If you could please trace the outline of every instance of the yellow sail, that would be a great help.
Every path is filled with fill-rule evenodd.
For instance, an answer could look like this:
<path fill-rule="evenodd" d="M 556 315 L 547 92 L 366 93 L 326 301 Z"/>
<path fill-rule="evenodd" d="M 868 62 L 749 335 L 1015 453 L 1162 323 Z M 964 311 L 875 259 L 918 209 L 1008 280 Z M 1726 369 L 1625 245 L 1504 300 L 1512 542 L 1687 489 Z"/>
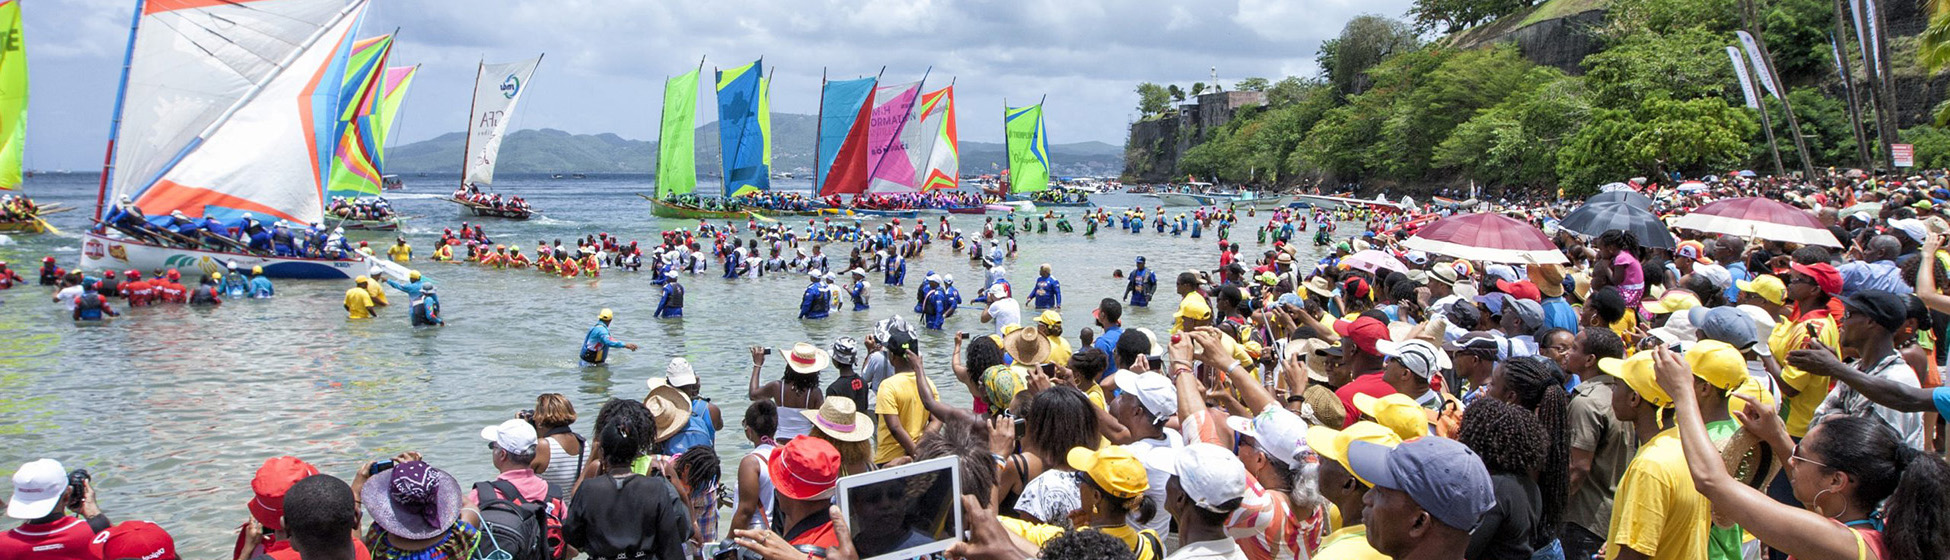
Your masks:
<path fill-rule="evenodd" d="M 24 51 L 19 0 L 0 1 L 0 25 L 4 25 L 4 35 L 0 35 L 0 190 L 16 190 L 22 181 L 22 167 L 25 129 L 24 122 L 27 113 L 28 93 L 28 62 Z"/>

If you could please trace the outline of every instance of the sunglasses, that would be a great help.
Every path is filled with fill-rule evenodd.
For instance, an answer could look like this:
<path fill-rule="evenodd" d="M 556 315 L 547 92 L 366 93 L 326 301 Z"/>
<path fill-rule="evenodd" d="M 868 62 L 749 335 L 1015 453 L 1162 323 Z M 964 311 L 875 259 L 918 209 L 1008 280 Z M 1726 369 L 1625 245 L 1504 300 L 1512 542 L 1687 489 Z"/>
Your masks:
<path fill-rule="evenodd" d="M 1801 452 L 1801 445 L 1797 443 L 1789 457 L 1789 461 L 1790 465 L 1798 461 L 1812 464 L 1832 470 L 1839 470 L 1834 467 L 1805 457 Z"/>

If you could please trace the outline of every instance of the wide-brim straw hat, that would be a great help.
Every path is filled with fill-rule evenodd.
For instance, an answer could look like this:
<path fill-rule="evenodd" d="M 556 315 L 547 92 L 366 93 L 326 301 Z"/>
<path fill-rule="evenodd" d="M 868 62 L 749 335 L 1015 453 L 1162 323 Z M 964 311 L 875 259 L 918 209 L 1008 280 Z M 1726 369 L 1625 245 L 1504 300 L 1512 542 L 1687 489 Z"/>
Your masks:
<path fill-rule="evenodd" d="M 1052 351 L 1051 342 L 1037 329 L 1030 329 L 1025 328 L 1013 330 L 1002 339 L 1002 346 L 1006 353 L 1013 359 L 1015 364 L 1027 366 L 1032 365 L 1038 365 L 1048 362 Z"/>
<path fill-rule="evenodd" d="M 1720 452 L 1723 464 L 1731 476 L 1749 487 L 1757 489 L 1765 488 L 1769 482 L 1782 468 L 1781 458 L 1776 455 L 1772 447 L 1767 444 L 1759 437 L 1746 430 L 1740 430 L 1722 446 Z"/>
<path fill-rule="evenodd" d="M 858 412 L 856 403 L 850 397 L 832 396 L 826 398 L 821 407 L 816 410 L 800 410 L 799 413 L 806 417 L 816 429 L 837 440 L 847 442 L 859 442 L 868 440 L 875 435 L 875 427 L 870 417 L 866 414 Z"/>
<path fill-rule="evenodd" d="M 794 371 L 802 374 L 817 373 L 827 368 L 830 364 L 830 355 L 825 351 L 810 343 L 802 342 L 794 344 L 792 350 L 785 355 L 789 368 Z"/>
<path fill-rule="evenodd" d="M 655 438 L 657 442 L 665 441 L 682 432 L 689 422 L 691 414 L 690 398 L 681 391 L 669 385 L 665 378 L 653 378 L 648 383 L 650 391 L 642 402 L 653 417 L 657 426 Z"/>

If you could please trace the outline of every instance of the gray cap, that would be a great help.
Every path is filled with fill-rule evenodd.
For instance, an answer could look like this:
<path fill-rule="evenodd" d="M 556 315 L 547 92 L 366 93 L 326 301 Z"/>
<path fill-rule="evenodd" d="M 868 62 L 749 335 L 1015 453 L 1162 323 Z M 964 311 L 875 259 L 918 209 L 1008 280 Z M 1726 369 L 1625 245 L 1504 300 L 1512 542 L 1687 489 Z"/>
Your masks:
<path fill-rule="evenodd" d="M 1351 471 L 1374 486 L 1404 492 L 1439 522 L 1461 531 L 1471 531 L 1496 503 L 1490 476 L 1481 459 L 1465 445 L 1447 438 L 1428 436 L 1405 442 L 1393 448 L 1365 441 L 1351 441 L 1347 454 Z"/>
<path fill-rule="evenodd" d="M 1506 295 L 1506 307 L 1513 309 L 1522 321 L 1526 332 L 1518 334 L 1528 334 L 1536 331 L 1542 327 L 1544 323 L 1543 311 L 1539 302 L 1526 299 L 1509 297 Z"/>
<path fill-rule="evenodd" d="M 1725 342 L 1740 350 L 1745 351 L 1760 343 L 1758 328 L 1752 316 L 1736 307 L 1723 307 L 1712 308 L 1696 307 L 1688 311 L 1688 318 L 1701 339 L 1716 340 Z"/>

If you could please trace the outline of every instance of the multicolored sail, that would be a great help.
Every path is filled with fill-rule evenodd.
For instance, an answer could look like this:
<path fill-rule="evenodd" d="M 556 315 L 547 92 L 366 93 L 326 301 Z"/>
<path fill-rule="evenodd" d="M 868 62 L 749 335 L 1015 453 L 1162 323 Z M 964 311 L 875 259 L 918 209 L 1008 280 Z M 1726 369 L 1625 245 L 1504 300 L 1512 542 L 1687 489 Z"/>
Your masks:
<path fill-rule="evenodd" d="M 1048 189 L 1050 161 L 1047 134 L 1043 119 L 1043 108 L 1041 104 L 1023 107 L 1005 107 L 1005 129 L 1010 170 L 1011 192 L 1017 193 L 1041 191 Z"/>
<path fill-rule="evenodd" d="M 0 190 L 16 190 L 22 181 L 22 165 L 24 149 L 24 125 L 28 101 L 28 60 L 25 54 L 19 0 L 0 1 L 0 28 L 6 31 L 0 38 Z"/>
<path fill-rule="evenodd" d="M 264 221 L 317 222 L 322 219 L 325 187 L 339 133 L 340 91 L 355 31 L 368 5 L 366 0 L 262 0 L 251 2 L 150 2 L 142 6 L 132 37 L 102 184 L 105 205 L 126 198 L 151 217 L 180 210 L 188 215 L 233 219 L 247 212 Z"/>
<path fill-rule="evenodd" d="M 381 175 L 373 156 L 379 145 L 374 120 L 382 103 L 385 65 L 393 43 L 390 34 L 358 41 L 353 45 L 341 89 L 340 137 L 336 146 L 326 194 L 327 198 L 376 196 L 380 193 Z"/>
<path fill-rule="evenodd" d="M 867 156 L 870 178 L 869 192 L 880 193 L 912 192 L 918 190 L 916 163 L 909 152 L 909 146 L 918 145 L 920 139 L 915 108 L 923 82 L 919 81 L 901 84 L 877 86 L 869 131 L 869 148 Z"/>
<path fill-rule="evenodd" d="M 717 70 L 716 85 L 723 170 L 723 194 L 730 196 L 769 190 L 769 116 L 761 118 L 762 109 L 768 109 L 761 60 L 730 70 Z"/>
<path fill-rule="evenodd" d="M 538 55 L 536 59 L 491 65 L 481 64 L 478 70 L 463 173 L 463 185 L 492 185 L 500 145 L 507 127 L 512 120 L 514 111 L 522 95 L 529 89 L 530 81 L 542 58 Z"/>
<path fill-rule="evenodd" d="M 370 157 L 376 172 L 383 177 L 386 168 L 384 162 L 386 149 L 392 134 L 397 125 L 398 114 L 413 79 L 417 74 L 419 66 L 390 67 L 385 70 L 380 105 L 371 127 L 375 140 Z"/>
<path fill-rule="evenodd" d="M 828 81 L 823 84 L 814 183 L 815 192 L 820 196 L 839 194 L 858 194 L 866 192 L 868 185 L 866 150 L 869 140 L 868 131 L 871 121 L 872 102 L 877 78 L 861 78 L 853 80 Z"/>
<path fill-rule="evenodd" d="M 655 178 L 659 198 L 694 192 L 697 181 L 695 163 L 695 118 L 700 70 L 694 70 L 666 81 L 663 100 L 656 173 Z"/>
<path fill-rule="evenodd" d="M 919 160 L 927 162 L 919 175 L 922 191 L 957 188 L 959 168 L 957 120 L 954 105 L 953 85 L 922 95 L 920 111 L 921 117 L 919 130 L 933 137 L 922 142 Z"/>

